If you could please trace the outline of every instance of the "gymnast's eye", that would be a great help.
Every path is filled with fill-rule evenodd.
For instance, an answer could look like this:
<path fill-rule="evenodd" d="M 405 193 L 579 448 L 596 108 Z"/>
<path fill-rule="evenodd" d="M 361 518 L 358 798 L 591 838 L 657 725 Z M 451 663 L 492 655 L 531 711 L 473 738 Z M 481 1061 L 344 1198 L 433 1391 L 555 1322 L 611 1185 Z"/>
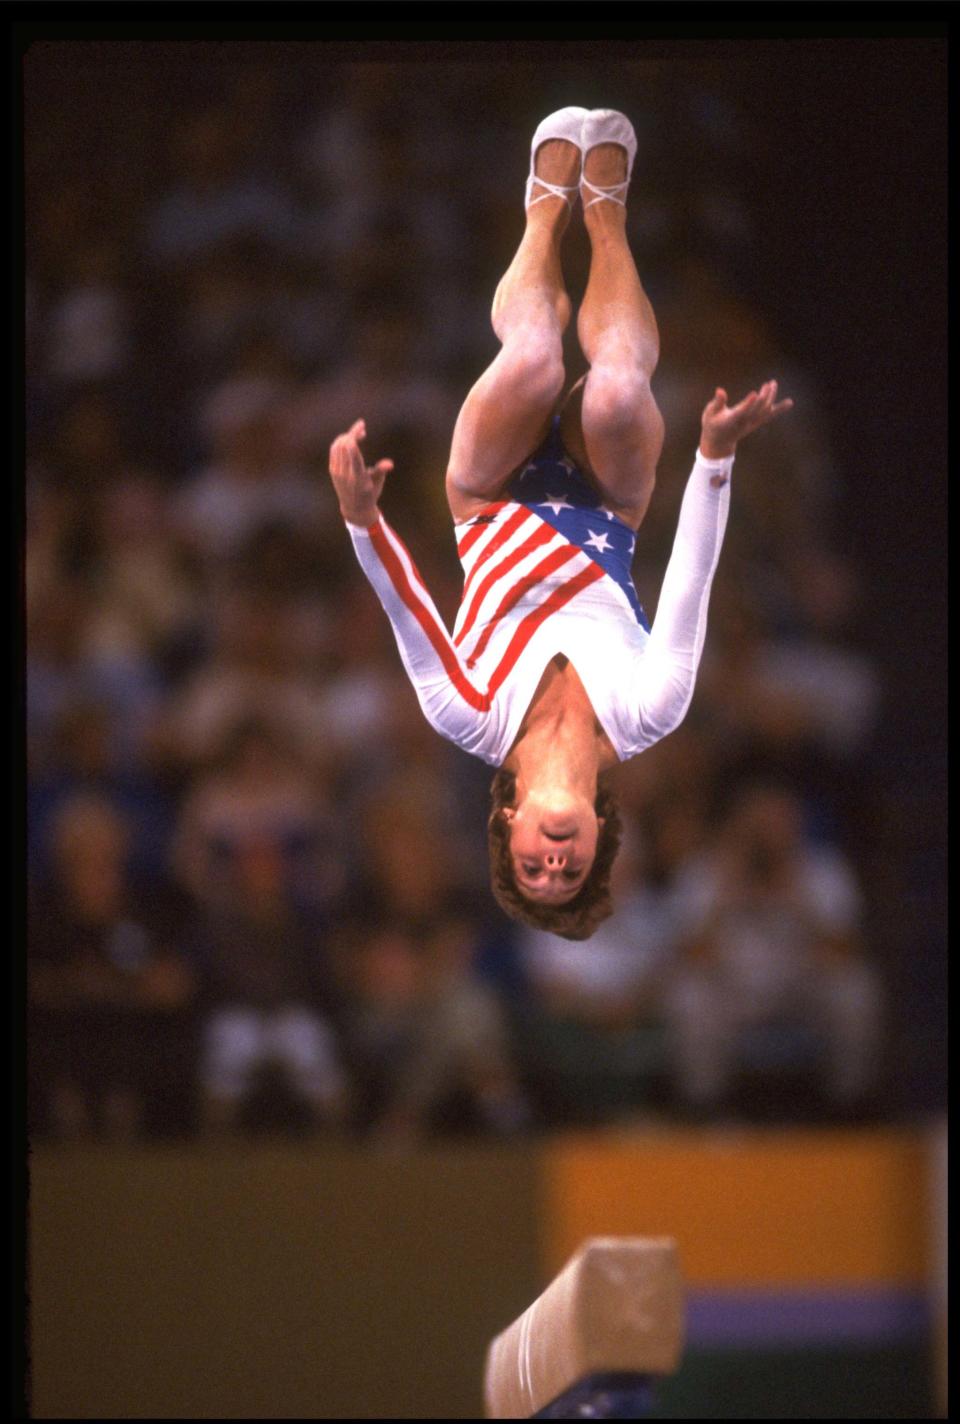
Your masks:
<path fill-rule="evenodd" d="M 580 871 L 568 870 L 563 873 L 563 875 L 565 880 L 570 881 L 575 881 L 579 879 Z"/>
<path fill-rule="evenodd" d="M 523 863 L 521 866 L 523 873 L 530 876 L 538 875 L 540 867 L 534 863 Z"/>

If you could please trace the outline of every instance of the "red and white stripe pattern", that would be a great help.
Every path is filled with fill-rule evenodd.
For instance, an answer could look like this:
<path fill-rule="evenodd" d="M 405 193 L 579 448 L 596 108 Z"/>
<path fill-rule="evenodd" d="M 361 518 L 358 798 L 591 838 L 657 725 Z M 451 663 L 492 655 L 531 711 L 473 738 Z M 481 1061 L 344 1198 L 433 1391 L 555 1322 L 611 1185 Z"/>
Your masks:
<path fill-rule="evenodd" d="M 493 698 L 490 693 L 467 675 L 460 656 L 406 547 L 381 516 L 369 530 L 369 541 L 388 582 L 380 578 L 364 556 L 364 544 L 357 539 L 357 531 L 352 531 L 357 551 L 387 610 L 395 631 L 399 635 L 410 619 L 423 636 L 415 641 L 397 639 L 409 673 L 422 677 L 428 670 L 422 663 L 436 661 L 462 700 L 475 712 L 488 712 Z M 420 666 L 410 667 L 411 646 L 419 646 L 427 657 L 416 659 Z"/>
<path fill-rule="evenodd" d="M 573 660 L 599 719 L 621 761 L 639 753 L 680 724 L 690 702 L 706 628 L 707 602 L 726 523 L 731 461 L 707 462 L 698 457 L 684 494 L 677 534 L 661 590 L 654 627 L 648 632 L 623 586 L 613 574 L 533 506 L 514 501 L 493 502 L 455 530 L 465 578 L 462 600 L 451 636 L 402 541 L 381 517 L 368 529 L 349 526 L 355 550 L 390 619 L 400 654 L 428 722 L 443 736 L 494 765 L 501 765 L 516 737 L 548 659 L 560 651 Z M 710 481 L 719 473 L 727 477 L 719 491 Z M 589 528 L 586 543 L 597 542 Z"/>
<path fill-rule="evenodd" d="M 492 694 L 501 686 L 537 629 L 589 587 L 606 578 L 602 567 L 529 507 L 515 502 L 500 502 L 488 506 L 467 523 L 458 527 L 458 552 L 466 577 L 453 637 L 467 669 L 481 670 Z"/>
<path fill-rule="evenodd" d="M 631 616 L 619 591 L 597 563 L 530 508 L 515 502 L 496 502 L 457 529 L 458 551 L 465 574 L 464 590 L 452 638 L 449 634 L 405 545 L 382 517 L 369 530 L 369 541 L 353 538 L 361 558 L 380 595 L 399 635 L 405 622 L 412 636 L 398 639 L 410 672 L 419 684 L 441 669 L 458 696 L 475 713 L 486 713 L 536 631 L 586 589 L 605 580 L 617 603 L 623 602 L 625 616 Z M 366 556 L 368 549 L 376 555 L 375 566 Z"/>

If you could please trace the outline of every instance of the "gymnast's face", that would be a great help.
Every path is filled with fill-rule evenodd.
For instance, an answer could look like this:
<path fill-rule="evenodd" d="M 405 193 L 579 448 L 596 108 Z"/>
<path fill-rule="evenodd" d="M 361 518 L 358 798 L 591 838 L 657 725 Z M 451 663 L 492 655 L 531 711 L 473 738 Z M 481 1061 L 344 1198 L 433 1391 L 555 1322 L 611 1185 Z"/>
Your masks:
<path fill-rule="evenodd" d="M 530 794 L 514 808 L 504 808 L 502 812 L 510 827 L 510 852 L 517 886 L 527 898 L 546 904 L 563 904 L 575 898 L 588 876 L 595 857 L 599 832 L 603 822 L 588 801 L 545 799 Z"/>

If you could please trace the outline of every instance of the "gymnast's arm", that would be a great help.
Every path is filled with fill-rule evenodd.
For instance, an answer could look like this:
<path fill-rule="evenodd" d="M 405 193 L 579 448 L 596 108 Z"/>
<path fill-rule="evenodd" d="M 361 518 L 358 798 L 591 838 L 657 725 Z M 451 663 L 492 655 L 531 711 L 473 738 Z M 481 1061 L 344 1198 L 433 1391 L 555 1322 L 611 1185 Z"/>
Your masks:
<path fill-rule="evenodd" d="M 657 611 L 636 683 L 634 713 L 649 745 L 678 727 L 689 709 L 706 633 L 709 596 L 720 553 L 729 509 L 731 472 L 738 440 L 792 407 L 792 400 L 776 401 L 777 382 L 768 382 L 733 408 L 727 406 L 726 392 L 719 388 L 703 412 L 700 446 L 684 493 L 676 536 L 661 590 Z"/>
<path fill-rule="evenodd" d="M 489 695 L 472 681 L 406 547 L 381 515 L 377 502 L 393 461 L 383 460 L 368 468 L 358 444 L 367 434 L 362 419 L 334 441 L 330 451 L 330 473 L 358 559 L 390 619 L 400 656 L 427 719 L 437 732 L 474 754 L 480 754 L 490 703 Z"/>

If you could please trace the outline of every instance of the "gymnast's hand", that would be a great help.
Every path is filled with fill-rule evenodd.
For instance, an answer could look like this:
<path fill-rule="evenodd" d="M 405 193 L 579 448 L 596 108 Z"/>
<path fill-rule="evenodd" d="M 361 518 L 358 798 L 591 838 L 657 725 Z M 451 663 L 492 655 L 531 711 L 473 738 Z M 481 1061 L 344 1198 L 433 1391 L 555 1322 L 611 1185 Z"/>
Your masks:
<path fill-rule="evenodd" d="M 721 388 L 717 388 L 714 397 L 705 407 L 702 415 L 701 454 L 708 459 L 722 459 L 734 454 L 738 441 L 763 425 L 792 408 L 793 402 L 790 398 L 776 402 L 777 381 L 768 381 L 757 391 L 751 391 L 737 406 L 727 406 L 727 393 Z"/>
<path fill-rule="evenodd" d="M 367 466 L 359 444 L 367 436 L 365 422 L 361 419 L 354 422 L 349 431 L 337 437 L 330 447 L 329 470 L 338 498 L 342 516 L 349 523 L 366 527 L 375 523 L 379 515 L 378 502 L 387 475 L 394 465 L 390 459 L 379 460 L 372 468 Z"/>

